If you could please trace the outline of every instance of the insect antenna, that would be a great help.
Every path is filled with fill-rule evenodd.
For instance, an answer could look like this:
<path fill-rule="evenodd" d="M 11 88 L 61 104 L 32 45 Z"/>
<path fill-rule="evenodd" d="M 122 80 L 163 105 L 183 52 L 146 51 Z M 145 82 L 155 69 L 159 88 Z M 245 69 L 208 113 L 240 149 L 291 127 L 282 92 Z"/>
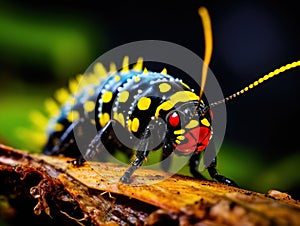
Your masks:
<path fill-rule="evenodd" d="M 198 13 L 201 18 L 202 24 L 203 24 L 203 28 L 205 44 L 205 50 L 203 63 L 202 70 L 202 77 L 201 81 L 199 99 L 198 103 L 196 107 L 196 111 L 199 109 L 201 101 L 202 96 L 204 92 L 204 88 L 206 81 L 208 69 L 208 66 L 210 62 L 213 48 L 213 42 L 212 33 L 211 22 L 210 17 L 208 11 L 205 7 L 201 7 L 198 9 Z"/>
<path fill-rule="evenodd" d="M 293 62 L 292 62 L 278 68 L 261 77 L 257 80 L 247 86 L 239 91 L 221 100 L 214 102 L 210 104 L 210 107 L 214 107 L 221 104 L 225 103 L 243 94 L 257 86 L 279 74 L 292 69 L 296 67 L 300 66 L 300 60 L 297 61 Z"/>

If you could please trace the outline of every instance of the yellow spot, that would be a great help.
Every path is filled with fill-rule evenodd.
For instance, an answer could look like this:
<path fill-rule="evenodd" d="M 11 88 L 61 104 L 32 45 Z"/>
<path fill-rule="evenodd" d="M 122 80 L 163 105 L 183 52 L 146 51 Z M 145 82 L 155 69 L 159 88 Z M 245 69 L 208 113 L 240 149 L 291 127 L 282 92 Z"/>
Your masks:
<path fill-rule="evenodd" d="M 174 131 L 174 134 L 177 135 L 181 135 L 185 133 L 185 130 L 183 129 L 178 130 Z"/>
<path fill-rule="evenodd" d="M 129 71 L 129 57 L 127 56 L 125 56 L 123 60 L 121 73 L 124 74 L 124 73 L 128 73 Z"/>
<path fill-rule="evenodd" d="M 105 103 L 109 103 L 111 101 L 113 94 L 111 91 L 108 91 L 104 93 L 102 97 L 102 102 Z"/>
<path fill-rule="evenodd" d="M 62 124 L 58 123 L 56 123 L 54 129 L 54 130 L 58 132 L 58 131 L 62 131 L 64 128 L 64 126 Z"/>
<path fill-rule="evenodd" d="M 110 115 L 107 113 L 100 113 L 99 118 L 99 122 L 101 127 L 103 127 L 108 123 L 110 119 Z"/>
<path fill-rule="evenodd" d="M 133 132 L 137 132 L 139 127 L 139 119 L 138 118 L 134 118 L 131 123 L 131 131 Z"/>
<path fill-rule="evenodd" d="M 120 81 L 121 77 L 118 75 L 116 75 L 114 79 L 116 80 L 114 81 L 118 81 L 116 82 Z"/>
<path fill-rule="evenodd" d="M 138 77 L 135 77 L 134 81 L 136 82 L 136 83 L 140 81 L 140 77 L 136 76 Z"/>
<path fill-rule="evenodd" d="M 183 136 L 177 136 L 177 139 L 180 140 L 184 140 L 186 138 Z"/>
<path fill-rule="evenodd" d="M 56 99 L 59 103 L 64 104 L 70 96 L 70 93 L 64 88 L 60 88 L 62 89 L 58 89 L 55 93 L 55 95 L 54 93 Z"/>
<path fill-rule="evenodd" d="M 58 105 L 53 99 L 50 98 L 46 100 L 45 103 L 45 108 L 48 113 L 52 116 L 55 117 L 53 116 L 57 116 L 60 110 L 60 107 Z"/>
<path fill-rule="evenodd" d="M 161 93 L 163 93 L 167 92 L 171 89 L 171 85 L 170 85 L 167 83 L 162 83 L 159 85 L 159 89 Z"/>
<path fill-rule="evenodd" d="M 194 93 L 190 91 L 179 91 L 177 92 L 170 97 L 170 100 L 174 105 L 179 102 L 187 102 L 193 100 L 199 100 L 199 97 Z"/>
<path fill-rule="evenodd" d="M 151 99 L 147 97 L 141 97 L 137 104 L 138 109 L 141 110 L 146 110 L 150 107 L 151 101 Z"/>
<path fill-rule="evenodd" d="M 94 89 L 90 89 L 89 92 L 89 96 L 90 96 L 94 95 L 95 91 Z"/>
<path fill-rule="evenodd" d="M 201 124 L 203 124 L 205 126 L 209 127 L 210 125 L 209 121 L 205 118 L 201 120 Z"/>
<path fill-rule="evenodd" d="M 160 110 L 168 111 L 169 110 L 174 107 L 173 103 L 170 101 L 166 101 L 164 102 L 158 106 L 155 113 L 155 117 L 158 117 L 159 115 Z"/>
<path fill-rule="evenodd" d="M 119 113 L 115 112 L 114 115 L 114 119 L 120 123 L 123 127 L 125 127 L 125 123 L 124 116 L 122 113 L 117 114 Z"/>
<path fill-rule="evenodd" d="M 96 123 L 95 119 L 91 119 L 90 122 L 91 124 L 96 125 Z"/>
<path fill-rule="evenodd" d="M 176 144 L 180 144 L 181 142 L 179 140 L 175 140 Z"/>
<path fill-rule="evenodd" d="M 188 129 L 189 129 L 197 127 L 199 124 L 200 123 L 196 120 L 192 120 L 184 127 Z"/>
<path fill-rule="evenodd" d="M 88 101 L 84 103 L 84 108 L 85 112 L 91 112 L 95 109 L 95 105 L 94 101 Z"/>
<path fill-rule="evenodd" d="M 133 70 L 136 71 L 141 71 L 143 67 L 143 58 L 141 57 L 139 57 L 135 65 L 133 66 Z"/>
<path fill-rule="evenodd" d="M 165 67 L 161 72 L 161 74 L 166 75 L 167 73 L 167 69 Z"/>
<path fill-rule="evenodd" d="M 94 67 L 94 71 L 95 75 L 99 77 L 103 77 L 107 75 L 107 72 L 105 68 L 102 63 L 99 62 L 95 64 Z"/>
<path fill-rule="evenodd" d="M 120 93 L 119 98 L 119 102 L 124 103 L 128 100 L 129 96 L 129 92 L 128 91 L 124 91 Z"/>
<path fill-rule="evenodd" d="M 79 119 L 80 117 L 80 115 L 78 111 L 70 111 L 68 115 L 67 114 L 67 119 L 71 122 L 73 122 Z"/>

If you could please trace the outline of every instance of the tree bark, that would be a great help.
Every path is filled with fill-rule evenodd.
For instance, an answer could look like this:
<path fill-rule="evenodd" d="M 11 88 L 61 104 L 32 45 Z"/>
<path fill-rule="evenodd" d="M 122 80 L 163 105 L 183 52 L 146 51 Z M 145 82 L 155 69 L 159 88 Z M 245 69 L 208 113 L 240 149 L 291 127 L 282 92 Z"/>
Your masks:
<path fill-rule="evenodd" d="M 0 145 L 0 220 L 8 225 L 19 225 L 23 222 L 27 225 L 171 225 L 281 225 L 300 225 L 300 202 L 294 199 L 286 193 L 274 190 L 270 190 L 267 194 L 263 194 L 229 186 L 215 182 L 195 179 L 190 177 L 178 175 L 169 176 L 165 172 L 142 169 L 137 170 L 134 175 L 132 184 L 128 185 L 120 183 L 119 179 L 127 167 L 109 163 L 89 162 L 80 167 L 75 167 L 70 164 L 71 158 L 33 154 L 2 145 Z"/>

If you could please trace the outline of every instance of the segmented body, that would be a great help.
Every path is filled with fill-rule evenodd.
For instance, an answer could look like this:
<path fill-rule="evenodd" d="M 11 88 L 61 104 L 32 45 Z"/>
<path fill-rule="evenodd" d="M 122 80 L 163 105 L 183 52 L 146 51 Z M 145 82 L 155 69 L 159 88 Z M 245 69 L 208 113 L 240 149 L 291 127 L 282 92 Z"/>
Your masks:
<path fill-rule="evenodd" d="M 93 84 L 86 84 L 75 93 L 73 94 L 73 98 L 65 103 L 60 109 L 59 114 L 51 119 L 48 128 L 49 139 L 47 144 L 44 149 L 44 154 L 55 154 L 62 153 L 69 156 L 77 156 L 78 154 L 74 140 L 75 138 L 71 131 L 75 128 L 73 124 L 81 120 L 82 121 L 96 127 L 97 131 L 101 131 L 109 122 L 113 121 L 118 124 L 121 134 L 117 134 L 102 142 L 110 148 L 118 148 L 127 152 L 142 141 L 146 131 L 150 124 L 152 139 L 148 140 L 148 146 L 157 149 L 164 145 L 168 145 L 168 152 L 174 151 L 179 154 L 191 154 L 194 152 L 199 152 L 205 149 L 211 137 L 211 118 L 208 110 L 209 106 L 204 95 L 202 99 L 200 107 L 195 113 L 195 107 L 199 100 L 199 96 L 187 85 L 181 80 L 172 76 L 167 74 L 165 69 L 161 73 L 142 70 L 140 59 L 137 64 L 131 69 L 124 69 L 118 72 L 107 73 L 107 77 L 103 78 L 92 75 L 97 81 Z M 135 140 L 132 144 L 123 145 L 123 142 L 118 139 L 122 136 L 126 141 Z M 94 138 L 87 136 L 88 143 Z M 124 61 L 129 60 L 125 58 Z"/>

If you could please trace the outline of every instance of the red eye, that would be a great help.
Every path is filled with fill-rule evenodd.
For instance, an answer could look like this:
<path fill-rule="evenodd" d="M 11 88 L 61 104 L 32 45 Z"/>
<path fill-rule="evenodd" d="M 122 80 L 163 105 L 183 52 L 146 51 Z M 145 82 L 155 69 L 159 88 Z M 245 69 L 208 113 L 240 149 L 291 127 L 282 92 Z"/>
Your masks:
<path fill-rule="evenodd" d="M 169 124 L 173 127 L 177 127 L 178 126 L 180 122 L 180 118 L 177 112 L 173 112 L 170 116 L 168 120 Z"/>

